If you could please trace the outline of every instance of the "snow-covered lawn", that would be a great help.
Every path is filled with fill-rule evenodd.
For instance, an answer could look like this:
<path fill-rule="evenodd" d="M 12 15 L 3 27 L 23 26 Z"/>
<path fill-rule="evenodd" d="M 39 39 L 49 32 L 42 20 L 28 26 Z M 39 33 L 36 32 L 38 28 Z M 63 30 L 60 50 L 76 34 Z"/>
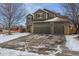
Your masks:
<path fill-rule="evenodd" d="M 29 35 L 31 33 L 13 33 L 12 35 L 0 34 L 0 43 L 1 43 L 12 40 L 23 36 Z"/>
<path fill-rule="evenodd" d="M 79 40 L 78 40 L 74 37 L 77 37 L 77 35 L 66 35 L 66 42 L 67 40 L 66 44 L 66 48 L 67 46 L 70 50 L 75 51 L 79 51 Z"/>

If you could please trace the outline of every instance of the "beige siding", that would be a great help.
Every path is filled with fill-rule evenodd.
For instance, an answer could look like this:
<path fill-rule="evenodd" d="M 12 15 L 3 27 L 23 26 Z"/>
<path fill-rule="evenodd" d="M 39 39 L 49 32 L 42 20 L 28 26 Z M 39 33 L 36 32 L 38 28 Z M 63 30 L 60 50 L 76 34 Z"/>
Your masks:
<path fill-rule="evenodd" d="M 54 23 L 50 23 L 50 30 L 51 34 L 54 34 Z"/>
<path fill-rule="evenodd" d="M 32 23 L 31 29 L 31 33 L 33 33 L 33 25 Z"/>
<path fill-rule="evenodd" d="M 67 34 L 65 35 L 69 34 L 69 23 L 65 23 L 64 26 L 64 34 Z"/>
<path fill-rule="evenodd" d="M 46 13 L 42 11 L 37 11 L 39 12 L 34 13 L 34 17 L 33 21 L 44 21 L 46 18 Z"/>

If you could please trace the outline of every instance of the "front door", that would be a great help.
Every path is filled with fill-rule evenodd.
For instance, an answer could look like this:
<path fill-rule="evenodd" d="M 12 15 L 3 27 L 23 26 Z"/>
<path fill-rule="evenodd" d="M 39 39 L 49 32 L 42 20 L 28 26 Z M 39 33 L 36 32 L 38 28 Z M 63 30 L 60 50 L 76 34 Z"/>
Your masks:
<path fill-rule="evenodd" d="M 59 35 L 65 34 L 64 33 L 64 24 L 62 23 L 55 23 L 54 26 L 54 34 Z"/>

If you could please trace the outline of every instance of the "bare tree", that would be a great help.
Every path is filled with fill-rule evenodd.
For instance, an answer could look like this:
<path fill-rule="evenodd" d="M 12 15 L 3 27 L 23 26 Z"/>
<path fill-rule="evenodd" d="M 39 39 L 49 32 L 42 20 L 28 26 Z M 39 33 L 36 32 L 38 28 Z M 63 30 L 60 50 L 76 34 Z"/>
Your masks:
<path fill-rule="evenodd" d="M 8 34 L 11 34 L 11 31 L 10 30 L 12 25 L 17 24 L 18 24 L 23 21 L 23 17 L 24 18 L 26 14 L 26 10 L 25 10 L 23 5 L 25 4 L 20 3 L 16 4 L 18 3 L 3 3 L 1 4 L 0 5 L 0 11 L 1 23 L 6 25 L 8 28 Z"/>
<path fill-rule="evenodd" d="M 77 32 L 79 32 L 79 22 L 78 24 L 79 20 L 79 17 L 78 19 L 79 13 L 79 4 L 77 3 L 63 3 L 65 4 L 60 4 L 65 8 L 63 10 L 65 15 L 69 17 L 71 20 L 72 22 L 73 20 L 73 24 L 74 22 L 76 29 L 77 27 Z"/>

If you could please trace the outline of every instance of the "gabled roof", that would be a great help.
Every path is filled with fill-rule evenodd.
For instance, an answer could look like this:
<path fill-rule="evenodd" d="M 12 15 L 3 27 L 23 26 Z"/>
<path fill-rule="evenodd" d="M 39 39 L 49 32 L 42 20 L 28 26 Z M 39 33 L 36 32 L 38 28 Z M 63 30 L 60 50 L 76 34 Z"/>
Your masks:
<path fill-rule="evenodd" d="M 29 16 L 33 16 L 30 14 L 26 15 Z"/>
<path fill-rule="evenodd" d="M 34 14 L 38 12 L 39 11 L 46 12 L 44 10 L 40 9 L 38 9 L 38 10 L 34 12 Z"/>
<path fill-rule="evenodd" d="M 45 9 L 39 9 L 35 12 L 34 13 L 34 14 L 38 12 L 39 11 L 46 12 L 44 13 L 49 13 L 58 14 L 58 13 Z"/>
<path fill-rule="evenodd" d="M 58 13 L 51 11 L 47 9 L 43 9 L 43 11 L 51 13 L 58 14 Z"/>

